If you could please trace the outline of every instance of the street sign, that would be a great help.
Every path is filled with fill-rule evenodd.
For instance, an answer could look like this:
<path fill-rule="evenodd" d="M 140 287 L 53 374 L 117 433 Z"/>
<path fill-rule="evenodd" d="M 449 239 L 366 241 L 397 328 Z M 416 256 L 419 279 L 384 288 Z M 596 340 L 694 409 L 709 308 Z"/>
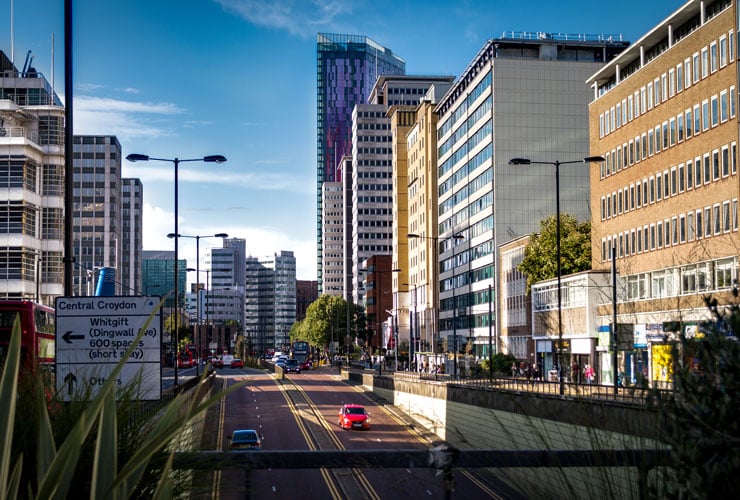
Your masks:
<path fill-rule="evenodd" d="M 136 389 L 135 397 L 144 400 L 156 400 L 161 398 L 161 311 L 158 297 L 114 296 L 96 297 L 57 297 L 56 302 L 56 383 L 59 394 L 66 402 L 88 391 L 94 396 L 109 377 L 116 365 L 121 361 L 141 330 L 144 329 L 144 335 L 137 343 L 116 383 L 117 389 L 128 388 Z M 149 317 L 156 311 L 150 322 Z"/>

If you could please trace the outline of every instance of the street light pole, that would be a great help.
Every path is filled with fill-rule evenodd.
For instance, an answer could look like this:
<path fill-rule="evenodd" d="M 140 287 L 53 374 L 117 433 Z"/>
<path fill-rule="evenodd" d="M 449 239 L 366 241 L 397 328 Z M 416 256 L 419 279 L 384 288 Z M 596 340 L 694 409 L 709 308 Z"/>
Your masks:
<path fill-rule="evenodd" d="M 440 280 L 439 263 L 439 244 L 440 240 L 444 243 L 451 239 L 453 240 L 453 257 L 455 244 L 454 241 L 466 239 L 462 234 L 458 233 L 442 238 L 438 236 L 424 236 L 414 233 L 408 233 L 406 237 L 414 239 L 429 240 L 434 243 L 432 268 L 434 292 L 434 302 L 432 306 L 437 314 L 437 327 L 439 327 L 439 313 L 441 310 L 440 302 L 441 304 L 439 284 Z M 434 326 L 432 329 L 432 350 L 434 353 L 434 360 L 436 364 L 437 359 L 436 340 L 434 336 Z M 457 355 L 455 355 L 455 374 L 457 374 Z M 457 316 L 457 311 L 453 309 L 453 315 Z M 429 284 L 427 280 L 427 288 L 429 288 Z M 455 337 L 455 342 L 458 340 Z"/>
<path fill-rule="evenodd" d="M 195 270 L 196 274 L 196 285 L 195 289 L 196 293 L 196 325 L 194 331 L 194 343 L 196 346 L 198 357 L 196 365 L 196 376 L 199 376 L 199 369 L 200 359 L 202 355 L 201 351 L 202 347 L 200 340 L 201 311 L 200 306 L 200 297 L 199 278 L 200 274 L 199 263 L 200 258 L 199 249 L 199 242 L 201 238 L 208 238 L 212 237 L 227 238 L 229 234 L 223 233 L 217 233 L 213 235 L 187 235 L 172 233 L 170 233 L 166 236 L 171 239 L 174 238 L 191 238 L 196 240 L 196 266 Z"/>
<path fill-rule="evenodd" d="M 563 340 L 562 323 L 561 256 L 561 239 L 560 230 L 561 230 L 560 211 L 559 166 L 565 164 L 602 162 L 606 160 L 600 156 L 591 156 L 579 160 L 546 162 L 548 161 L 533 161 L 527 158 L 513 158 L 509 161 L 509 165 L 549 164 L 555 167 L 556 214 L 556 254 L 557 280 L 558 324 L 558 339 L 557 358 L 559 378 L 559 394 L 564 395 L 564 374 L 562 363 Z"/>
<path fill-rule="evenodd" d="M 173 163 L 174 167 L 174 235 L 179 234 L 178 225 L 178 174 L 179 164 L 183 162 L 191 162 L 222 163 L 228 161 L 223 155 L 211 155 L 200 158 L 186 159 L 181 159 L 177 158 L 171 159 L 151 157 L 147 155 L 131 153 L 126 158 L 130 162 L 145 161 L 160 161 Z M 174 389 L 175 393 L 179 392 L 178 377 L 177 354 L 179 349 L 178 342 L 178 335 L 179 311 L 180 307 L 179 300 L 178 271 L 178 238 L 174 238 L 174 292 L 175 298 L 174 345 L 175 353 L 176 357 L 174 371 Z"/>

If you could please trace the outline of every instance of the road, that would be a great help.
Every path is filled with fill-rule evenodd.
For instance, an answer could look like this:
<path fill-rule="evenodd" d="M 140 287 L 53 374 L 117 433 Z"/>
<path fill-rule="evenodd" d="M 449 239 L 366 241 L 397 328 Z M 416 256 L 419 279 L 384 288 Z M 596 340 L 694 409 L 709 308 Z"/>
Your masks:
<path fill-rule="evenodd" d="M 218 371 L 219 381 L 226 386 L 247 378 L 246 386 L 228 395 L 206 421 L 203 433 L 204 449 L 228 450 L 228 436 L 234 429 L 255 428 L 263 437 L 263 450 L 402 450 L 430 448 L 433 437 L 418 431 L 396 408 L 383 405 L 359 387 L 341 382 L 335 368 L 323 367 L 316 370 L 293 374 L 279 381 L 272 373 L 249 369 L 224 369 Z M 364 468 L 358 469 L 324 470 L 311 469 L 289 470 L 276 469 L 247 472 L 239 470 L 226 470 L 196 476 L 193 482 L 195 489 L 190 498 L 256 499 L 277 498 L 333 499 L 347 498 L 360 499 L 445 499 L 444 479 L 428 468 L 382 469 Z M 457 469 L 455 473 L 455 489 L 450 498 L 497 498 L 496 493 L 477 476 L 478 472 Z M 370 431 L 342 430 L 337 423 L 337 414 L 341 404 L 355 403 L 364 405 L 370 414 L 371 427 Z"/>

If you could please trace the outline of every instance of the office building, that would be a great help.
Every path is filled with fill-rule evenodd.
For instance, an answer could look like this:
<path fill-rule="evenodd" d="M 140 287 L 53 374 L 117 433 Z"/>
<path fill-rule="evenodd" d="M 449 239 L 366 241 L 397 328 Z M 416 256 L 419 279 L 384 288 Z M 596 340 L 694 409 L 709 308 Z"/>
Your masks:
<path fill-rule="evenodd" d="M 322 287 L 323 293 L 333 295 L 343 295 L 345 278 L 344 267 L 344 246 L 345 242 L 344 229 L 344 196 L 341 182 L 324 182 L 322 187 L 323 191 L 322 209 L 323 213 L 323 242 L 322 246 L 323 252 L 323 283 Z"/>
<path fill-rule="evenodd" d="M 738 199 L 740 191 L 737 169 L 738 120 L 737 111 L 738 82 L 736 2 L 729 0 L 687 2 L 587 80 L 592 89 L 590 108 L 590 152 L 605 157 L 603 164 L 591 167 L 592 261 L 593 270 L 610 270 L 614 265 L 618 274 L 616 322 L 619 335 L 617 373 L 624 372 L 625 380 L 661 385 L 669 381 L 672 345 L 681 333 L 692 338 L 711 317 L 703 298 L 711 294 L 721 306 L 734 301 L 731 293 L 738 277 Z M 596 349 L 601 370 L 615 373 L 608 352 L 613 312 L 612 303 L 605 301 L 600 309 L 600 331 L 606 332 Z"/>
<path fill-rule="evenodd" d="M 495 321 L 501 306 L 496 290 L 499 282 L 498 246 L 537 230 L 542 219 L 555 213 L 555 174 L 553 165 L 511 166 L 509 160 L 517 156 L 545 162 L 578 160 L 588 156 L 588 104 L 591 94 L 585 80 L 629 45 L 618 37 L 599 35 L 568 35 L 529 32 L 525 33 L 506 33 L 500 38 L 487 41 L 435 108 L 437 114 L 438 157 L 437 162 L 439 263 L 440 281 L 440 338 L 445 339 L 450 352 L 488 358 L 489 320 Z M 560 167 L 560 210 L 585 221 L 590 218 L 588 166 L 580 164 Z M 495 338 L 494 351 L 508 343 L 501 339 L 495 324 L 491 325 Z M 535 336 L 547 340 L 540 347 L 552 350 L 552 343 L 546 332 L 535 332 Z"/>
<path fill-rule="evenodd" d="M 261 258 L 250 256 L 246 257 L 246 280 L 245 303 L 246 307 L 245 330 L 250 345 L 254 346 L 256 352 L 263 353 L 269 348 L 286 351 L 290 342 L 289 336 L 290 330 L 296 319 L 296 260 L 292 251 L 282 251 L 269 257 Z"/>
<path fill-rule="evenodd" d="M 416 106 L 432 85 L 452 82 L 453 77 L 411 76 L 380 76 L 372 90 L 367 104 L 356 104 L 352 114 L 352 253 L 353 298 L 355 303 L 362 303 L 365 298 L 363 289 L 358 285 L 361 281 L 361 274 L 365 261 L 376 255 L 393 255 L 393 212 L 394 208 L 393 185 L 393 138 L 389 108 Z M 388 289 L 398 290 L 397 284 L 393 288 L 389 280 Z"/>
<path fill-rule="evenodd" d="M 337 164 L 343 156 L 351 154 L 352 146 L 352 112 L 355 105 L 366 102 L 379 75 L 400 75 L 405 73 L 405 61 L 386 48 L 365 36 L 338 34 L 318 33 L 317 38 L 317 181 L 316 194 L 317 212 L 316 216 L 317 262 L 319 293 L 323 291 L 323 230 L 322 185 L 325 181 L 336 182 Z"/>
<path fill-rule="evenodd" d="M 175 270 L 174 251 L 143 250 L 142 281 L 143 294 L 147 296 L 157 296 L 165 298 L 163 307 L 172 310 L 176 304 L 174 296 Z M 179 259 L 177 269 L 178 291 L 180 297 L 179 304 L 181 309 L 185 307 L 186 273 L 187 264 L 185 259 Z"/>
<path fill-rule="evenodd" d="M 116 136 L 74 136 L 73 165 L 73 231 L 73 294 L 79 296 L 94 296 L 101 268 L 108 268 L 107 272 L 113 272 L 115 295 L 130 295 L 136 292 L 130 290 L 122 291 L 122 268 L 120 260 L 122 253 L 122 209 L 121 146 Z"/>
<path fill-rule="evenodd" d="M 296 280 L 296 322 L 305 319 L 308 307 L 318 298 L 318 287 L 316 281 L 304 280 Z"/>
<path fill-rule="evenodd" d="M 143 249 L 143 187 L 139 178 L 121 178 L 121 252 L 119 260 L 121 270 L 120 274 L 121 290 L 124 295 L 137 295 L 143 293 L 142 271 Z"/>
<path fill-rule="evenodd" d="M 414 110 L 414 121 L 404 138 L 399 134 L 397 141 L 406 140 L 407 182 L 407 220 L 403 222 L 406 231 L 399 229 L 394 237 L 394 249 L 405 243 L 407 247 L 407 259 L 405 263 L 396 251 L 398 267 L 407 269 L 407 287 L 413 294 L 415 335 L 420 345 L 419 352 L 430 351 L 441 352 L 438 333 L 439 317 L 438 305 L 439 301 L 437 255 L 439 244 L 437 228 L 437 122 L 438 116 L 434 109 L 440 98 L 449 90 L 451 83 L 437 83 L 431 86 Z M 394 160 L 402 160 L 401 155 L 394 154 Z M 417 236 L 406 240 L 409 233 Z M 435 366 L 439 365 L 439 361 L 433 360 Z M 423 362 L 428 360 L 418 359 Z"/>
<path fill-rule="evenodd" d="M 0 216 L 0 298 L 34 300 L 53 306 L 55 297 L 64 295 L 64 201 L 65 153 L 64 128 L 65 110 L 46 78 L 29 64 L 29 58 L 21 70 L 0 50 L 0 172 L 0 205 L 2 209 Z"/>

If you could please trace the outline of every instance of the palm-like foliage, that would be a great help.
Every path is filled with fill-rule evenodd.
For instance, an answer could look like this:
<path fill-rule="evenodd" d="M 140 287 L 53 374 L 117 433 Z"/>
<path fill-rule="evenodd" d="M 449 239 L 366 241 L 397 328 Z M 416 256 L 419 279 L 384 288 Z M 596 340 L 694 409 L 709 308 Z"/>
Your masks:
<path fill-rule="evenodd" d="M 80 458 L 87 442 L 95 441 L 90 474 L 89 498 L 121 499 L 131 497 L 137 490 L 143 477 L 151 471 L 154 456 L 168 454 L 164 464 L 157 464 L 158 479 L 155 489 L 150 493 L 150 498 L 171 498 L 173 489 L 171 474 L 172 452 L 168 447 L 192 420 L 230 391 L 238 389 L 243 384 L 236 384 L 220 393 L 207 398 L 207 387 L 201 383 L 194 398 L 184 394 L 177 396 L 145 430 L 144 437 L 140 445 L 129 453 L 126 462 L 119 466 L 119 425 L 117 416 L 116 381 L 126 362 L 146 330 L 146 325 L 141 331 L 124 358 L 115 368 L 96 396 L 86 402 L 75 422 L 58 447 L 46 404 L 38 404 L 37 428 L 36 473 L 31 484 L 21 485 L 23 458 L 22 452 L 13 457 L 13 433 L 19 396 L 18 387 L 21 360 L 20 335 L 20 322 L 16 320 L 0 380 L 0 448 L 2 455 L 0 466 L 0 498 L 18 498 L 20 491 L 24 497 L 45 499 L 67 498 L 74 478 L 87 470 Z"/>

